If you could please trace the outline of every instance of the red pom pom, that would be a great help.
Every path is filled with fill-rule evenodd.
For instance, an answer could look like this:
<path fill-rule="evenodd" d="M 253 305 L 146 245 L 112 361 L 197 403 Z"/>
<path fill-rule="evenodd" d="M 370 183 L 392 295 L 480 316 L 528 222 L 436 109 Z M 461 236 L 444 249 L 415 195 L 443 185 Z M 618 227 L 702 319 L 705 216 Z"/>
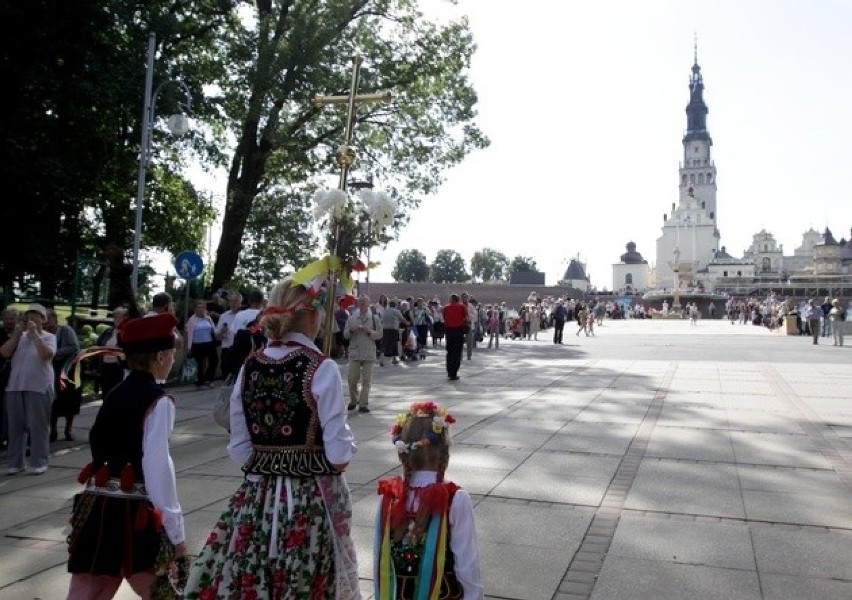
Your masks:
<path fill-rule="evenodd" d="M 86 484 L 90 478 L 92 474 L 94 467 L 93 463 L 89 462 L 78 474 L 77 481 L 81 484 Z"/>
<path fill-rule="evenodd" d="M 149 517 L 150 507 L 143 505 L 141 505 L 137 511 L 136 516 L 134 522 L 134 531 L 140 531 L 144 530 L 147 526 Z"/>
<path fill-rule="evenodd" d="M 120 487 L 123 492 L 131 492 L 136 479 L 135 471 L 133 467 L 129 462 L 126 465 L 122 467 L 120 474 Z"/>
<path fill-rule="evenodd" d="M 104 487 L 109 480 L 110 476 L 110 467 L 105 463 L 96 472 L 94 477 L 95 485 L 99 487 Z"/>
<path fill-rule="evenodd" d="M 163 522 L 161 513 L 159 509 L 153 507 L 152 511 L 152 515 L 156 529 L 159 530 L 163 529 Z"/>

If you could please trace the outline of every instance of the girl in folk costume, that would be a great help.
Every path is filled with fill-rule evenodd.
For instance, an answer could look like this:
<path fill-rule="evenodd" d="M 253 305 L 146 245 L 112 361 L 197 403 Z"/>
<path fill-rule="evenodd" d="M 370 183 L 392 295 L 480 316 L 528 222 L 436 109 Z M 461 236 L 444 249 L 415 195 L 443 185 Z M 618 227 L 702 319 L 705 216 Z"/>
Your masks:
<path fill-rule="evenodd" d="M 87 486 L 85 491 L 76 497 L 71 521 L 72 531 L 68 538 L 69 552 L 68 569 L 72 574 L 68 596 L 70 600 L 108 599 L 113 597 L 125 578 L 137 594 L 146 599 L 152 597 L 155 572 L 163 555 L 181 559 L 185 550 L 184 522 L 177 494 L 174 467 L 169 451 L 168 437 L 173 427 L 175 415 L 174 401 L 157 383 L 167 378 L 174 360 L 176 318 L 171 313 L 127 321 L 120 330 L 118 340 L 130 369 L 129 375 L 106 396 L 89 435 L 93 461 L 81 471 L 78 480 Z"/>
<path fill-rule="evenodd" d="M 325 290 L 310 290 L 288 279 L 271 289 L 268 308 L 260 315 L 259 324 L 268 339 L 267 345 L 249 356 L 238 375 L 231 398 L 229 455 L 244 470 L 246 478 L 215 525 L 189 575 L 185 596 L 188 600 L 223 598 L 291 599 L 298 598 L 351 600 L 360 598 L 355 551 L 350 532 L 352 509 L 347 484 L 342 474 L 357 451 L 347 420 L 339 368 L 313 345 L 324 316 Z"/>
<path fill-rule="evenodd" d="M 481 600 L 485 596 L 480 574 L 478 541 L 476 535 L 472 502 L 468 493 L 452 482 L 444 482 L 444 473 L 448 465 L 450 440 L 448 428 L 455 420 L 447 411 L 433 402 L 413 403 L 409 412 L 399 416 L 390 432 L 405 475 L 379 481 L 378 492 L 381 498 L 377 516 L 374 564 L 375 600 L 448 600 L 452 599 Z"/>

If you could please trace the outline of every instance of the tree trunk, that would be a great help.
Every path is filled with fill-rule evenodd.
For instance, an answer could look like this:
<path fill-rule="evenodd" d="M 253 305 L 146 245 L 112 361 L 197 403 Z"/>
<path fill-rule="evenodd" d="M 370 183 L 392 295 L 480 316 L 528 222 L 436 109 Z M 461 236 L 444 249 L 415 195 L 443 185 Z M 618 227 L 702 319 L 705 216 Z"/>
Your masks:
<path fill-rule="evenodd" d="M 109 281 L 108 306 L 110 310 L 122 305 L 128 307 L 128 313 L 131 318 L 141 316 L 141 312 L 132 291 L 131 283 L 132 275 L 132 266 L 124 261 L 124 250 L 112 244 L 105 251 L 109 269 Z"/>
<path fill-rule="evenodd" d="M 97 310 L 100 302 L 101 289 L 106 271 L 106 265 L 102 262 L 92 279 L 91 310 Z"/>
<path fill-rule="evenodd" d="M 251 145 L 250 150 L 243 155 L 238 151 L 235 156 L 228 182 L 227 201 L 223 219 L 222 232 L 216 254 L 216 258 L 211 285 L 211 290 L 215 291 L 230 281 L 237 267 L 247 221 L 265 170 L 265 165 L 269 152 Z M 235 175 L 241 171 L 241 176 Z"/>

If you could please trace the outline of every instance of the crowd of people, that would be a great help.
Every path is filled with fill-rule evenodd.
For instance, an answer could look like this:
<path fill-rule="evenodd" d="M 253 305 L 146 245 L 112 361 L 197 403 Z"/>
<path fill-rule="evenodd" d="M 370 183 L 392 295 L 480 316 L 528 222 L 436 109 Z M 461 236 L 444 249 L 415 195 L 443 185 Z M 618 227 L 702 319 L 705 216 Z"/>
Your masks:
<path fill-rule="evenodd" d="M 70 582 L 67 597 L 71 599 L 111 598 L 125 580 L 141 598 L 360 598 L 356 551 L 350 535 L 352 506 L 344 473 L 358 450 L 348 419 L 350 409 L 368 413 L 369 372 L 378 355 L 392 359 L 399 356 L 384 334 L 385 322 L 363 296 L 345 319 L 339 340 L 350 362 L 350 404 L 345 403 L 339 366 L 319 350 L 325 310 L 325 294 L 285 279 L 254 309 L 241 308 L 236 294 L 229 299 L 229 308 L 213 317 L 212 305 L 199 302 L 181 334 L 168 295 L 157 295 L 145 317 L 131 318 L 116 310 L 115 325 L 96 335 L 103 345 L 121 350 L 116 363 L 123 373 L 105 395 L 89 435 L 91 460 L 76 477 L 84 489 L 74 497 L 68 541 Z M 392 424 L 389 449 L 398 456 L 403 475 L 380 481 L 374 575 L 376 598 L 434 597 L 484 599 L 472 503 L 468 492 L 443 477 L 449 461 L 451 414 L 433 402 L 416 402 Z M 164 387 L 181 346 L 199 362 L 198 385 L 206 386 L 216 369 L 213 354 L 204 344 L 223 347 L 222 372 L 238 362 L 230 399 L 229 456 L 246 474 L 191 566 L 186 556 L 186 527 L 177 492 L 179 483 L 168 446 L 176 415 L 175 399 Z M 25 471 L 24 442 L 30 443 L 30 473 L 46 472 L 50 438 L 59 418 L 72 419 L 75 406 L 55 405 L 56 363 L 69 360 L 79 348 L 47 308 L 33 303 L 10 324 L 12 333 L 0 346 L 0 353 L 13 364 L 6 388 L 6 414 L 10 416 L 9 475 Z M 425 345 L 434 324 L 426 303 L 414 302 L 397 309 L 397 325 L 412 329 L 416 344 Z M 237 356 L 243 336 L 251 339 L 245 358 Z"/>
<path fill-rule="evenodd" d="M 835 346 L 844 346 L 845 323 L 847 319 L 847 308 L 840 299 L 827 296 L 821 301 L 817 298 L 799 301 L 789 297 L 783 299 L 771 292 L 764 298 L 730 298 L 725 305 L 726 314 L 732 325 L 736 323 L 757 325 L 773 330 L 779 330 L 784 326 L 787 319 L 794 319 L 796 329 L 800 335 L 812 336 L 813 344 L 819 344 L 819 337 L 826 338 L 831 337 Z"/>
<path fill-rule="evenodd" d="M 352 307 L 345 298 L 334 308 L 333 355 L 349 361 L 346 393 L 337 363 L 321 351 L 327 297 L 324 288 L 314 289 L 288 279 L 273 287 L 267 300 L 260 291 L 248 294 L 248 307 L 237 293 L 196 302 L 181 334 L 169 294 L 156 294 L 149 314 L 131 320 L 122 308 L 113 312 L 113 325 L 77 334 L 59 322 L 55 312 L 38 304 L 4 312 L 4 337 L 1 342 L 9 475 L 47 471 L 51 442 L 58 438 L 59 419 L 65 419 L 65 439 L 74 439 L 73 420 L 80 409 L 79 395 L 59 376 L 74 356 L 86 345 L 117 349 L 99 359 L 97 371 L 104 398 L 89 434 L 92 461 L 77 476 L 84 489 L 74 499 L 68 543 L 69 599 L 112 598 L 124 580 L 144 599 L 166 586 L 176 598 L 198 599 L 267 597 L 360 598 L 356 550 L 350 536 L 352 509 L 345 473 L 358 449 L 348 419 L 353 410 L 368 414 L 373 367 L 423 359 L 429 348 L 443 347 L 448 380 L 458 381 L 465 354 L 470 361 L 477 343 L 497 348 L 508 339 L 537 340 L 552 328 L 553 344 L 562 344 L 565 325 L 577 323 L 576 335 L 592 336 L 603 320 L 625 314 L 617 304 L 531 296 L 517 309 L 504 303 L 480 305 L 469 293 L 452 294 L 448 300 L 359 296 Z M 476 599 L 484 598 L 472 505 L 468 492 L 443 478 L 449 461 L 451 414 L 435 402 L 415 402 L 392 425 L 390 444 L 402 466 L 402 475 L 379 481 L 374 556 L 374 582 L 376 598 L 432 597 Z M 185 523 L 177 492 L 179 483 L 168 446 L 176 414 L 175 400 L 164 387 L 181 347 L 197 362 L 196 386 L 207 388 L 220 373 L 230 382 L 228 455 L 246 474 L 191 565 L 187 561 Z M 796 316 L 803 332 L 817 338 L 831 330 L 835 343 L 842 346 L 845 309 L 839 301 L 797 303 L 770 299 L 732 299 L 724 306 L 729 320 L 775 327 L 775 320 Z"/>

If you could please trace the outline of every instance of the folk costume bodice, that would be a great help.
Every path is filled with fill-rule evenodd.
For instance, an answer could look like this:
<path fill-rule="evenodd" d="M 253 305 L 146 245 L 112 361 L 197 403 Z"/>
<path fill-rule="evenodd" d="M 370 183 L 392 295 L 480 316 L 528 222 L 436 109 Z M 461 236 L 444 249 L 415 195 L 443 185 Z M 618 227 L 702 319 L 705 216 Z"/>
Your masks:
<path fill-rule="evenodd" d="M 246 473 L 268 475 L 310 476 L 335 473 L 325 454 L 322 429 L 316 401 L 311 390 L 312 382 L 317 369 L 326 358 L 311 348 L 300 346 L 279 360 L 272 358 L 260 350 L 246 361 L 243 372 L 241 396 L 246 423 L 253 447 L 252 455 L 243 468 Z"/>
<path fill-rule="evenodd" d="M 459 488 L 456 484 L 440 482 L 418 488 L 410 488 L 401 477 L 379 481 L 378 490 L 381 499 L 380 526 L 381 546 L 377 557 L 376 600 L 460 600 L 464 594 L 455 574 L 453 553 L 450 549 L 449 509 L 455 493 Z M 401 537 L 393 534 L 403 527 L 405 532 Z"/>
<path fill-rule="evenodd" d="M 163 389 L 155 383 L 153 375 L 145 372 L 131 371 L 126 378 L 107 395 L 99 411 L 89 436 L 92 455 L 92 462 L 84 468 L 79 477 L 83 481 L 94 475 L 99 485 L 112 478 L 120 478 L 124 487 L 137 483 L 144 483 L 144 475 L 142 467 L 144 423 L 147 413 L 158 399 L 166 395 Z"/>

